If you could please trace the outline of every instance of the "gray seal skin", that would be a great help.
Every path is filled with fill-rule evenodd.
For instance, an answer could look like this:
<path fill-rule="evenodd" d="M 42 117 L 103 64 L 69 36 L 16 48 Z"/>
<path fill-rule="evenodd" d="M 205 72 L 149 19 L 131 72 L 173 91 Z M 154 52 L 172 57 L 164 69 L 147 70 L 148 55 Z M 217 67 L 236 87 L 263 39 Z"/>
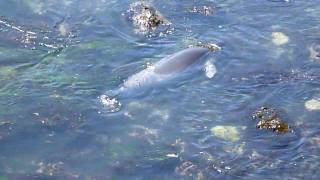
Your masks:
<path fill-rule="evenodd" d="M 145 69 L 131 76 L 122 84 L 118 90 L 112 92 L 112 96 L 117 95 L 139 93 L 143 91 L 142 87 L 152 87 L 159 84 L 167 82 L 174 78 L 180 77 L 184 75 L 192 69 L 193 70 L 197 68 L 192 68 L 190 67 L 199 63 L 197 62 L 203 62 L 202 59 L 209 53 L 209 49 L 201 47 L 192 47 L 180 51 L 162 59 L 153 65 L 148 67 Z"/>
<path fill-rule="evenodd" d="M 178 52 L 168 57 L 163 59 L 157 63 L 156 62 L 154 72 L 158 74 L 168 74 L 184 70 L 192 64 L 199 60 L 202 56 L 206 55 L 209 51 L 207 48 L 197 47 L 192 47 L 194 48 L 189 48 Z"/>

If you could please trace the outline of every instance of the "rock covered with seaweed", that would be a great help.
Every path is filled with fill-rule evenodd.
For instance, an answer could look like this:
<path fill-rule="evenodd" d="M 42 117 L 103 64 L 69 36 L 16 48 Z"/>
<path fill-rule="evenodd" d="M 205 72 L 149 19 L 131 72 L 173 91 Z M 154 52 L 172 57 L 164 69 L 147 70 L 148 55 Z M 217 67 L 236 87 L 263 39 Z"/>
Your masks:
<path fill-rule="evenodd" d="M 168 30 L 171 24 L 172 23 L 163 16 L 160 12 L 153 7 L 151 3 L 148 3 L 144 1 L 139 1 L 132 3 L 126 13 L 128 16 L 129 20 L 131 20 L 135 28 L 135 33 L 147 34 L 155 31 L 161 27 L 162 27 L 164 32 L 169 33 L 170 30 Z"/>
<path fill-rule="evenodd" d="M 280 119 L 278 114 L 275 109 L 267 107 L 261 107 L 261 108 L 254 112 L 252 116 L 253 121 L 254 120 L 258 120 L 258 122 L 256 126 L 259 129 L 266 129 L 271 130 L 278 133 L 285 133 L 289 131 L 289 125 L 285 122 Z"/>
<path fill-rule="evenodd" d="M 199 7 L 194 6 L 193 8 L 188 9 L 188 12 L 191 13 L 197 13 L 207 16 L 209 16 L 213 14 L 213 8 L 209 6 L 205 6 Z"/>

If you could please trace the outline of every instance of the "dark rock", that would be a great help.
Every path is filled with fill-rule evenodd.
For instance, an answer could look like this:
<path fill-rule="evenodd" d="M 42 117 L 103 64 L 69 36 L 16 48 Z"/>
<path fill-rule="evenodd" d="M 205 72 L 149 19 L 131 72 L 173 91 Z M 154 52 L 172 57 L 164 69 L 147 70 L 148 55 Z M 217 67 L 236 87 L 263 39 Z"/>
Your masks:
<path fill-rule="evenodd" d="M 275 132 L 280 133 L 284 133 L 289 131 L 289 127 L 287 123 L 282 121 L 278 116 L 278 114 L 274 109 L 266 107 L 261 107 L 261 108 L 253 113 L 252 118 L 254 120 L 258 120 L 256 127 L 260 129 L 269 129 L 274 131 Z"/>
<path fill-rule="evenodd" d="M 136 2 L 131 4 L 129 9 L 128 12 L 130 17 L 128 18 L 132 20 L 133 24 L 136 28 L 136 32 L 145 33 L 143 34 L 153 31 L 158 27 L 161 25 L 170 25 L 171 23 L 167 20 L 166 20 L 162 14 L 149 4 L 145 2 Z"/>
<path fill-rule="evenodd" d="M 193 13 L 198 13 L 202 14 L 206 16 L 212 15 L 213 13 L 213 9 L 209 6 L 204 6 L 200 7 L 194 7 L 188 10 L 188 12 Z"/>

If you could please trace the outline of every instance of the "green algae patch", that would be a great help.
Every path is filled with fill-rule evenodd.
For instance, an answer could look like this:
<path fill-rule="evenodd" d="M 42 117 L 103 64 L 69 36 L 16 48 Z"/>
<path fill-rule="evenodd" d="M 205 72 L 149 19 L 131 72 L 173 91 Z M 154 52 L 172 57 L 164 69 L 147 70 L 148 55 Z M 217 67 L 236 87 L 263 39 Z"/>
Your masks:
<path fill-rule="evenodd" d="M 320 44 L 314 44 L 316 43 L 312 44 L 308 47 L 309 52 L 309 56 L 311 60 L 319 62 L 320 58 Z"/>
<path fill-rule="evenodd" d="M 312 100 L 309 100 L 305 102 L 305 108 L 309 111 L 319 111 L 320 109 L 320 100 L 314 99 L 310 99 Z"/>
<path fill-rule="evenodd" d="M 26 7 L 30 9 L 33 13 L 38 14 L 39 14 L 39 15 L 44 13 L 45 12 L 44 5 L 45 7 L 45 3 L 40 1 L 36 1 L 34 0 L 32 1 L 28 0 L 26 1 L 22 1 Z"/>
<path fill-rule="evenodd" d="M 222 139 L 226 141 L 229 141 L 234 142 L 239 141 L 241 136 L 239 131 L 245 129 L 245 127 L 226 126 L 218 125 L 219 126 L 212 127 L 210 130 L 213 135 Z"/>
<path fill-rule="evenodd" d="M 17 73 L 15 68 L 10 66 L 1 66 L 0 69 L 0 81 L 3 80 L 9 79 L 15 75 Z"/>
<path fill-rule="evenodd" d="M 9 178 L 5 176 L 0 176 L 0 180 L 9 180 Z"/>
<path fill-rule="evenodd" d="M 41 62 L 42 64 L 46 64 L 46 65 L 50 64 L 54 62 L 56 64 L 61 64 L 61 65 L 65 64 L 65 55 L 61 55 L 57 56 L 49 56 L 43 57 Z"/>
<path fill-rule="evenodd" d="M 79 47 L 81 49 L 101 49 L 107 47 L 105 46 L 109 46 L 105 43 L 106 42 L 95 40 L 93 41 L 92 41 L 80 44 Z"/>
<path fill-rule="evenodd" d="M 67 85 L 78 86 L 84 86 L 88 84 L 88 83 L 78 76 L 73 74 L 63 73 L 64 72 L 58 73 L 51 72 L 44 70 L 43 71 L 39 71 L 33 74 L 32 77 L 32 78 L 34 81 L 43 85 L 49 85 L 52 87 Z"/>
<path fill-rule="evenodd" d="M 47 64 L 45 65 L 52 63 L 50 62 L 55 62 L 57 64 L 64 64 L 65 62 L 66 55 L 62 53 L 64 49 L 63 48 L 59 48 L 46 54 L 41 57 L 41 63 L 43 64 Z"/>
<path fill-rule="evenodd" d="M 113 38 L 108 38 L 96 40 L 88 41 L 89 42 L 84 42 L 78 45 L 73 48 L 71 53 L 69 53 L 70 55 L 75 54 L 83 54 L 83 51 L 86 50 L 90 51 L 91 50 L 98 50 L 102 52 L 104 54 L 109 54 L 107 55 L 115 54 L 123 52 L 123 50 L 126 50 L 130 48 L 131 46 L 127 41 L 118 38 L 112 37 Z"/>
<path fill-rule="evenodd" d="M 282 32 L 272 32 L 271 37 L 272 35 L 272 41 L 275 45 L 279 46 L 287 44 L 289 41 L 290 40 L 288 36 Z"/>
<path fill-rule="evenodd" d="M 106 155 L 107 155 L 113 160 L 117 160 L 122 157 L 130 157 L 136 155 L 139 151 L 137 147 L 135 145 L 122 143 L 114 143 L 109 147 L 107 148 Z"/>
<path fill-rule="evenodd" d="M 0 59 L 3 60 L 11 60 L 11 59 L 15 61 L 16 62 L 24 62 L 27 60 L 31 60 L 41 56 L 44 53 L 39 50 L 33 50 L 18 48 L 12 48 L 0 47 Z"/>
<path fill-rule="evenodd" d="M 238 142 L 240 143 L 229 144 L 223 145 L 223 150 L 228 153 L 231 153 L 239 155 L 243 155 L 245 150 L 246 144 L 245 142 Z"/>

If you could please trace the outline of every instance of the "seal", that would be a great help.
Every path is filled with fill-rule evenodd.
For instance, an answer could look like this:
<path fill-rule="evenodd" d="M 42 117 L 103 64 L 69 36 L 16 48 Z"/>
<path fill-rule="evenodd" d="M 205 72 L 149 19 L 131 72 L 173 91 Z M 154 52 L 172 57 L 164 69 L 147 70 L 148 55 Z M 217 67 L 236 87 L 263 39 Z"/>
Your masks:
<path fill-rule="evenodd" d="M 170 81 L 178 78 L 184 79 L 188 78 L 190 74 L 199 71 L 200 68 L 207 72 L 207 68 L 202 68 L 204 67 L 200 65 L 208 64 L 208 60 L 205 64 L 205 57 L 210 53 L 210 49 L 203 47 L 192 47 L 180 51 L 162 59 L 151 66 L 149 66 L 145 69 L 131 76 L 121 84 L 119 88 L 112 90 L 107 91 L 105 94 L 98 97 L 99 100 L 109 112 L 116 112 L 120 111 L 122 105 L 118 99 L 121 98 L 132 97 L 136 97 L 141 95 L 145 93 L 147 89 L 153 88 L 159 85 L 167 84 L 171 82 L 177 83 L 177 81 Z"/>
<path fill-rule="evenodd" d="M 202 59 L 210 52 L 207 48 L 199 47 L 192 47 L 180 51 L 162 59 L 153 65 L 148 67 L 145 69 L 131 76 L 126 80 L 124 82 L 119 89 L 116 94 L 127 92 L 131 92 L 139 89 L 140 91 L 142 87 L 148 87 L 167 82 L 171 79 L 182 76 L 184 75 L 181 75 L 190 71 L 188 70 L 195 69 L 190 67 L 201 62 Z"/>

